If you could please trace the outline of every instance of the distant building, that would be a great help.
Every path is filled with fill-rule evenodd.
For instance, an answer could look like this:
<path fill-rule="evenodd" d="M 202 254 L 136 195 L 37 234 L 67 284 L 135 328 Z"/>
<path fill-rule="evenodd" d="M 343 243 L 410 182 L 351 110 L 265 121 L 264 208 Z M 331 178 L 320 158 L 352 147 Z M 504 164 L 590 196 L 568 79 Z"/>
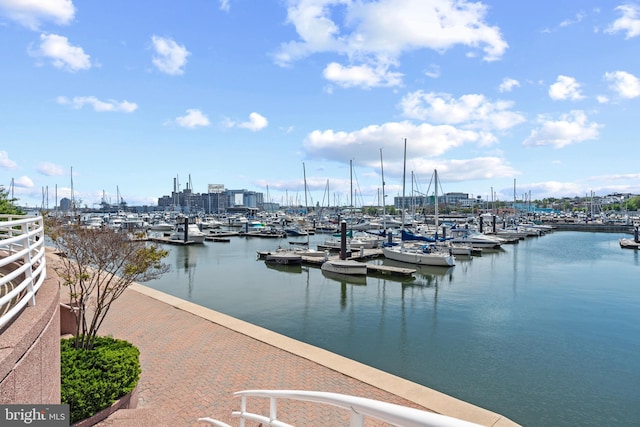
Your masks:
<path fill-rule="evenodd" d="M 436 203 L 434 202 L 435 196 L 426 196 L 420 195 L 418 196 L 404 196 L 406 197 L 398 196 L 394 197 L 394 207 L 398 209 L 421 208 L 432 206 Z M 477 202 L 477 200 L 469 197 L 468 193 L 452 192 L 437 196 L 439 205 L 460 206 L 471 206 Z"/>
<path fill-rule="evenodd" d="M 208 187 L 209 192 L 201 194 L 192 192 L 189 188 L 179 192 L 175 191 L 170 196 L 166 195 L 158 198 L 158 206 L 167 211 L 175 211 L 187 213 L 203 212 L 207 214 L 216 213 L 222 213 L 231 210 L 240 210 L 249 209 L 256 210 L 263 207 L 263 193 L 243 189 L 239 190 L 225 190 L 223 185 L 217 184 L 210 184 Z"/>
<path fill-rule="evenodd" d="M 70 199 L 66 198 L 62 198 L 60 201 L 59 206 L 60 210 L 64 211 L 68 211 L 72 209 L 72 202 Z"/>

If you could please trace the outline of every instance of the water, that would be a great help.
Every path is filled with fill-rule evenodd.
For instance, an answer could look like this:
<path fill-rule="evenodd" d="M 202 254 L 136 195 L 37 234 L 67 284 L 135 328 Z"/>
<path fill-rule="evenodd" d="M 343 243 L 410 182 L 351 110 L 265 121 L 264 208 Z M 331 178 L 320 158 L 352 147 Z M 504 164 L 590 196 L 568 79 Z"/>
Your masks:
<path fill-rule="evenodd" d="M 525 426 L 569 426 L 640 425 L 640 251 L 622 250 L 618 244 L 619 235 L 603 233 L 557 232 L 538 238 L 531 238 L 472 259 L 460 260 L 451 268 L 420 268 L 412 282 L 369 277 L 362 281 L 327 278 L 318 268 L 272 269 L 256 258 L 256 251 L 291 245 L 285 240 L 232 238 L 230 243 L 206 242 L 205 246 L 167 246 L 172 272 L 145 285 L 328 350 L 502 414 Z M 312 248 L 327 236 L 312 236 Z"/>

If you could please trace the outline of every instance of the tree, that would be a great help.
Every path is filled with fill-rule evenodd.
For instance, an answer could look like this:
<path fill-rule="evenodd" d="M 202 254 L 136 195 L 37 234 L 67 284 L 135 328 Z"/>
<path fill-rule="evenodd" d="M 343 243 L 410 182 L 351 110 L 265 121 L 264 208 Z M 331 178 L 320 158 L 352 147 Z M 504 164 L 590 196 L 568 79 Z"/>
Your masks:
<path fill-rule="evenodd" d="M 127 234 L 109 228 L 99 229 L 88 229 L 76 224 L 63 224 L 54 220 L 48 220 L 47 233 L 54 243 L 60 254 L 60 259 L 54 269 L 62 280 L 62 285 L 68 287 L 69 306 L 73 308 L 77 323 L 75 338 L 75 348 L 88 350 L 92 349 L 99 329 L 113 303 L 126 289 L 132 282 L 141 282 L 157 278 L 169 270 L 169 266 L 161 261 L 169 253 L 153 244 L 137 240 L 131 240 Z"/>
<path fill-rule="evenodd" d="M 22 209 L 16 206 L 15 203 L 18 199 L 13 198 L 9 198 L 9 191 L 5 190 L 4 186 L 0 185 L 0 214 L 8 214 L 23 215 L 26 213 Z"/>

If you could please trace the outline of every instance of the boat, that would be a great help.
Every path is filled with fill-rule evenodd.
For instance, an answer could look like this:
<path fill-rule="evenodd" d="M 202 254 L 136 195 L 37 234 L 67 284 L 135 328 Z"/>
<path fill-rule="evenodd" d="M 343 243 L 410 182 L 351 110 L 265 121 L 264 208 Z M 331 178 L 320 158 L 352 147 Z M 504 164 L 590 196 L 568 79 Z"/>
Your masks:
<path fill-rule="evenodd" d="M 621 248 L 632 249 L 640 249 L 640 241 L 634 241 L 634 239 L 630 238 L 621 238 L 619 241 Z"/>
<path fill-rule="evenodd" d="M 634 229 L 634 237 L 632 238 L 621 238 L 619 241 L 621 248 L 634 249 L 640 249 L 640 245 L 639 228 L 637 225 Z"/>
<path fill-rule="evenodd" d="M 450 267 L 455 265 L 455 258 L 451 249 L 445 250 L 438 248 L 434 243 L 422 244 L 407 244 L 405 240 L 408 234 L 403 230 L 401 243 L 384 243 L 382 249 L 384 256 L 389 259 L 406 263 L 418 265 L 424 265 Z M 433 239 L 437 241 L 438 214 L 437 171 L 434 171 L 436 185 L 435 200 L 436 233 Z M 406 169 L 406 138 L 404 141 L 404 163 Z M 405 176 L 403 172 L 403 200 L 405 200 Z M 403 205 L 402 214 L 402 223 L 406 225 L 405 218 L 405 210 Z"/>
<path fill-rule="evenodd" d="M 150 226 L 150 230 L 153 231 L 172 231 L 175 227 L 175 226 L 165 221 L 157 221 L 159 222 L 152 223 Z"/>
<path fill-rule="evenodd" d="M 302 265 L 302 256 L 291 252 L 286 251 L 278 252 L 280 251 L 266 255 L 265 259 L 265 263 L 269 264 L 290 265 Z"/>
<path fill-rule="evenodd" d="M 179 221 L 176 225 L 173 232 L 169 235 L 171 240 L 181 241 L 197 243 L 204 243 L 206 235 L 201 231 L 197 225 L 191 223 L 187 224 L 185 229 L 185 223 Z"/>
<path fill-rule="evenodd" d="M 297 225 L 292 225 L 294 226 L 286 227 L 284 228 L 284 232 L 289 236 L 308 236 L 308 231 Z"/>
<path fill-rule="evenodd" d="M 462 228 L 451 228 L 450 232 L 452 236 L 451 243 L 471 245 L 473 248 L 488 249 L 497 249 L 501 247 L 503 239 L 474 231 L 470 229 Z"/>
<path fill-rule="evenodd" d="M 348 233 L 347 231 L 346 246 L 353 250 L 368 249 L 374 249 L 379 247 L 384 241 L 384 237 L 372 235 L 353 235 L 350 230 Z M 339 233 L 335 233 L 331 238 L 325 240 L 319 247 L 325 248 L 331 250 L 341 250 L 341 237 Z"/>
<path fill-rule="evenodd" d="M 348 275 L 367 275 L 367 264 L 353 260 L 345 259 L 347 260 L 337 259 L 329 259 L 324 262 L 321 267 L 322 271 Z"/>
<path fill-rule="evenodd" d="M 393 246 L 383 245 L 382 251 L 385 257 L 392 260 L 419 265 L 424 265 L 450 267 L 455 265 L 455 257 L 451 252 L 438 249 L 435 245 L 406 246 L 403 244 Z"/>

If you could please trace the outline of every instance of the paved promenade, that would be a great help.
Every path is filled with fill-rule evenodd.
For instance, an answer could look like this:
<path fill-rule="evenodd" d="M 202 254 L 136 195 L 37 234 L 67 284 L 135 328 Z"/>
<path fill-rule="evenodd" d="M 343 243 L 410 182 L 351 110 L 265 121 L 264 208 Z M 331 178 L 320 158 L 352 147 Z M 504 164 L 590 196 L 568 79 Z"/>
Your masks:
<path fill-rule="evenodd" d="M 233 397 L 233 392 L 248 389 L 293 389 L 334 392 L 370 398 L 436 412 L 488 426 L 514 426 L 513 422 L 499 415 L 452 398 L 446 395 L 337 355 L 135 283 L 113 305 L 100 331 L 101 335 L 109 335 L 132 342 L 141 350 L 142 373 L 138 386 L 138 408 L 117 411 L 99 426 L 208 426 L 196 420 L 200 417 L 207 416 L 238 426 L 239 420 L 231 417 L 231 411 L 239 409 L 241 399 Z M 332 426 L 349 425 L 348 414 L 342 409 L 299 402 L 292 404 L 282 401 L 278 407 L 279 419 L 297 426 Z M 261 413 L 268 414 L 268 401 L 264 399 L 250 399 L 248 409 L 262 408 Z M 367 427 L 384 424 L 367 421 Z"/>

